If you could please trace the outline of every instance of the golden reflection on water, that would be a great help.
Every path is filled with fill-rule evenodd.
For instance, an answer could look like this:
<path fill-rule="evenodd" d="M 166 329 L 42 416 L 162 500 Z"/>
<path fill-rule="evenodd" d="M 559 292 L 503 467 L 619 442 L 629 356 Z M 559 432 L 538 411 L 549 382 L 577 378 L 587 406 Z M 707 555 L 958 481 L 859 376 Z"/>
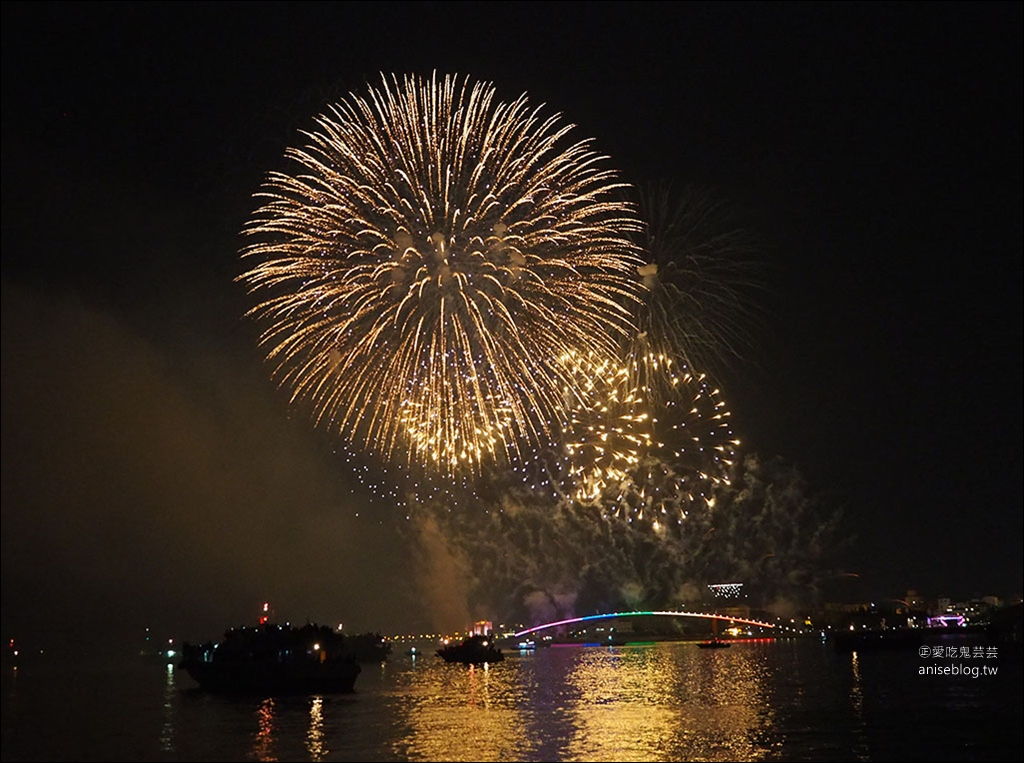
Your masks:
<path fill-rule="evenodd" d="M 253 739 L 253 743 L 249 757 L 259 761 L 277 761 L 274 751 L 274 737 L 275 731 L 274 722 L 275 702 L 273 698 L 266 698 L 260 704 L 256 712 L 257 717 L 258 729 Z"/>
<path fill-rule="evenodd" d="M 402 687 L 404 722 L 409 729 L 392 744 L 396 757 L 413 760 L 482 761 L 523 759 L 529 746 L 521 716 L 526 699 L 518 685 L 520 666 L 514 658 L 493 665 L 465 666 L 454 664 L 433 665 L 424 670 L 414 670 L 405 674 Z"/>
<path fill-rule="evenodd" d="M 772 753 L 766 740 L 774 716 L 770 704 L 771 673 L 762 655 L 753 645 L 737 644 L 728 650 L 701 650 L 691 643 L 587 650 L 566 679 L 580 697 L 570 708 L 575 732 L 563 755 L 567 759 L 617 761 L 663 759 L 716 760 L 759 760 Z"/>
<path fill-rule="evenodd" d="M 323 708 L 323 697 L 317 696 L 311 699 L 309 726 L 306 737 L 306 747 L 312 761 L 322 761 L 328 753 L 325 743 Z"/>
<path fill-rule="evenodd" d="M 485 761 L 496 760 L 575 760 L 598 761 L 663 760 L 760 760 L 777 753 L 770 734 L 775 712 L 771 706 L 772 670 L 760 644 L 736 644 L 729 650 L 699 650 L 695 644 L 666 644 L 604 648 L 554 648 L 532 656 L 512 656 L 493 666 L 472 668 L 446 664 L 405 672 L 394 692 L 401 700 L 399 725 L 405 730 L 391 749 L 395 757 L 413 760 Z"/>

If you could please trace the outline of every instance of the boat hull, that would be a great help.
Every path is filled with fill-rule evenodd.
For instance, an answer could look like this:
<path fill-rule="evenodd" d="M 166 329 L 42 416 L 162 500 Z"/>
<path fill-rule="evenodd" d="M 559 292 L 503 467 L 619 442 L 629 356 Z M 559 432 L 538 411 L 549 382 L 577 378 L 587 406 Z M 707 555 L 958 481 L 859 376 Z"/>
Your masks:
<path fill-rule="evenodd" d="M 699 642 L 698 647 L 702 649 L 716 649 L 727 648 L 731 647 L 731 643 L 720 641 L 712 641 L 710 642 Z"/>
<path fill-rule="evenodd" d="M 339 660 L 326 662 L 258 663 L 243 662 L 224 664 L 213 662 L 184 662 L 180 665 L 199 686 L 202 690 L 223 693 L 262 693 L 291 694 L 352 693 L 361 668 L 357 662 L 348 660 Z"/>
<path fill-rule="evenodd" d="M 458 644 L 450 644 L 437 651 L 438 656 L 450 663 L 454 662 L 466 665 L 472 665 L 501 662 L 504 658 L 502 651 L 487 640 L 477 637 L 472 637 Z"/>

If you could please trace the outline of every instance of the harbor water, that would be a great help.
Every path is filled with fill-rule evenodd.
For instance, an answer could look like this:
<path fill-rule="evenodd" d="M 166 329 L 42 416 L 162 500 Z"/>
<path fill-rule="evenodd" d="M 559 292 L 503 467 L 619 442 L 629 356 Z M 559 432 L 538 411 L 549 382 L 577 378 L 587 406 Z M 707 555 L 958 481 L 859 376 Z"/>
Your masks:
<path fill-rule="evenodd" d="M 301 696 L 224 696 L 201 693 L 187 674 L 174 668 L 126 660 L 35 660 L 4 668 L 2 703 L 2 760 L 7 761 L 212 761 L 216 760 L 299 761 L 437 761 L 916 760 L 1020 760 L 1022 708 L 1020 645 L 992 654 L 948 659 L 912 650 L 841 652 L 815 639 L 739 642 L 726 649 L 702 650 L 692 643 L 657 643 L 610 647 L 553 647 L 509 656 L 495 665 L 474 667 L 444 663 L 428 646 L 418 658 L 398 647 L 384 664 L 364 666 L 353 694 Z"/>

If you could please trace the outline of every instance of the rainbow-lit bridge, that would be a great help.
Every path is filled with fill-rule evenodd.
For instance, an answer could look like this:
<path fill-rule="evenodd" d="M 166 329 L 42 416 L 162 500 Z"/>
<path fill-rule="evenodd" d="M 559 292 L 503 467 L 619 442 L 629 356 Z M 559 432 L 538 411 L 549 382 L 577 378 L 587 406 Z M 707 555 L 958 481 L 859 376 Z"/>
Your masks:
<path fill-rule="evenodd" d="M 591 615 L 549 622 L 516 632 L 513 636 L 518 637 L 556 627 L 600 620 L 637 616 L 651 616 L 680 617 L 704 619 L 715 621 L 726 621 L 733 623 L 769 628 L 775 627 L 773 623 L 752 619 L 714 613 L 677 611 L 632 611 Z"/>

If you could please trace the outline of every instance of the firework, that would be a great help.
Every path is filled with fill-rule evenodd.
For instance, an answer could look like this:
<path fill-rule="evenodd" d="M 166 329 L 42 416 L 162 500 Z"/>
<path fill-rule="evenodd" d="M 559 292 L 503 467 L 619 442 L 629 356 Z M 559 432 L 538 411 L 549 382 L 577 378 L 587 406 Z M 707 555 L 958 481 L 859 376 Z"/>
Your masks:
<path fill-rule="evenodd" d="M 561 358 L 567 370 L 576 376 L 584 396 L 576 398 L 568 418 L 562 424 L 560 458 L 543 461 L 543 471 L 554 491 L 580 505 L 598 506 L 629 521 L 645 520 L 657 526 L 682 522 L 694 506 L 713 507 L 715 490 L 727 484 L 739 443 L 731 431 L 729 410 L 705 375 L 692 373 L 686 365 L 665 356 L 647 353 L 617 363 L 594 359 L 591 355 L 571 354 Z M 651 392 L 656 386 L 663 391 L 657 396 Z"/>
<path fill-rule="evenodd" d="M 645 223 L 642 245 L 647 262 L 638 270 L 648 291 L 636 318 L 640 331 L 632 355 L 673 356 L 691 367 L 711 371 L 716 378 L 723 368 L 752 349 L 759 308 L 755 296 L 763 287 L 754 238 L 738 221 L 738 214 L 725 203 L 715 200 L 709 193 L 689 185 L 676 194 L 667 186 L 644 189 L 640 194 L 640 207 Z M 666 390 L 655 381 L 650 393 L 656 397 Z"/>
<path fill-rule="evenodd" d="M 334 429 L 356 446 L 408 464 L 426 465 L 448 474 L 478 470 L 490 458 L 518 459 L 525 449 L 548 438 L 549 422 L 565 418 L 564 389 L 576 383 L 554 360 L 584 349 L 606 359 L 633 329 L 633 315 L 641 286 L 636 235 L 640 227 L 631 205 L 620 197 L 624 187 L 588 142 L 567 139 L 572 126 L 529 106 L 525 95 L 511 103 L 497 103 L 492 85 L 438 76 L 386 79 L 363 95 L 353 94 L 319 117 L 304 146 L 286 152 L 292 171 L 271 173 L 259 196 L 262 204 L 244 230 L 252 241 L 242 252 L 251 268 L 240 277 L 258 301 L 251 313 L 262 322 L 261 342 L 281 384 L 290 390 L 292 402 L 309 404 L 317 423 Z"/>
<path fill-rule="evenodd" d="M 683 524 L 623 520 L 595 504 L 580 504 L 569 496 L 542 502 L 535 491 L 514 483 L 501 491 L 500 497 L 479 502 L 487 511 L 452 511 L 445 500 L 416 505 L 409 522 L 399 526 L 421 538 L 424 525 L 434 528 L 429 562 L 417 577 L 426 583 L 435 576 L 445 556 L 466 586 L 467 603 L 476 615 L 538 623 L 546 619 L 622 609 L 665 609 L 710 599 L 727 589 L 734 595 L 739 582 L 720 585 L 723 581 L 743 581 L 742 591 L 767 602 L 779 599 L 803 600 L 834 573 L 830 557 L 848 542 L 841 513 L 810 492 L 798 470 L 780 460 L 747 455 L 730 468 L 731 484 L 719 483 L 714 490 L 714 506 L 695 500 Z M 442 597 L 459 596 L 445 575 Z"/>
<path fill-rule="evenodd" d="M 585 504 L 599 499 L 610 486 L 623 483 L 639 465 L 641 456 L 649 450 L 653 442 L 652 417 L 646 404 L 646 389 L 632 384 L 628 367 L 614 361 L 598 360 L 591 354 L 570 353 L 560 360 L 576 378 L 584 395 L 573 402 L 570 415 L 563 427 L 563 443 L 568 462 L 567 478 L 576 501 Z"/>

